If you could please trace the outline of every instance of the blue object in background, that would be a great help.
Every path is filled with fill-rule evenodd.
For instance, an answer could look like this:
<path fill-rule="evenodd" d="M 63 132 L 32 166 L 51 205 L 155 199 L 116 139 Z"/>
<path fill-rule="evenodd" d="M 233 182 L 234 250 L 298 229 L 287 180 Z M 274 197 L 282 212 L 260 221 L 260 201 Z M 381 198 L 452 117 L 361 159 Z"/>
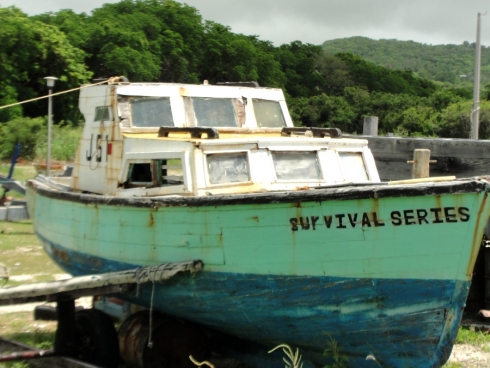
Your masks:
<path fill-rule="evenodd" d="M 20 143 L 17 143 L 15 146 L 13 154 L 11 161 L 11 164 L 7 178 L 10 179 L 12 178 L 13 171 L 20 152 L 20 147 L 21 147 Z"/>

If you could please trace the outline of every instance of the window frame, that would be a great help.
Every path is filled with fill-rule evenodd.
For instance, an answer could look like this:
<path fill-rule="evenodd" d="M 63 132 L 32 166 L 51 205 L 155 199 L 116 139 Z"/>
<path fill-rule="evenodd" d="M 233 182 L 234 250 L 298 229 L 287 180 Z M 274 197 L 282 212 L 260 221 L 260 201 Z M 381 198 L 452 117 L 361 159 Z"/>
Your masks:
<path fill-rule="evenodd" d="M 204 156 L 203 162 L 204 166 L 205 180 L 206 187 L 211 188 L 215 188 L 233 186 L 239 185 L 250 184 L 253 182 L 252 176 L 252 172 L 250 164 L 250 150 L 236 149 L 238 150 L 217 151 L 219 150 L 207 150 L 203 152 Z M 219 183 L 211 183 L 209 174 L 208 161 L 208 155 L 234 155 L 245 154 L 247 166 L 248 176 L 248 180 L 246 181 L 233 182 Z"/>
<path fill-rule="evenodd" d="M 95 107 L 94 118 L 93 122 L 110 122 L 111 120 L 111 106 L 101 105 L 103 106 L 97 106 Z M 99 112 L 104 111 L 101 113 Z"/>
<path fill-rule="evenodd" d="M 362 149 L 346 149 L 338 148 L 340 149 L 335 149 L 337 156 L 338 163 L 341 170 L 344 182 L 361 183 L 373 181 L 371 177 L 370 171 L 366 163 L 367 163 L 364 150 Z M 347 180 L 348 176 L 347 171 L 342 164 L 341 155 L 342 153 L 347 154 L 356 154 L 360 155 L 365 173 L 366 173 L 366 179 L 362 181 L 358 181 L 354 182 L 355 181 Z"/>
<path fill-rule="evenodd" d="M 131 127 L 143 129 L 148 128 L 160 128 L 161 126 L 176 127 L 172 105 L 172 98 L 169 96 L 128 96 L 126 101 L 127 105 L 127 110 L 129 111 L 130 121 Z M 151 100 L 155 101 L 159 100 L 164 101 L 168 101 L 168 106 L 170 110 L 170 117 L 173 125 L 135 125 L 135 121 L 133 113 L 133 100 L 149 101 Z"/>
<path fill-rule="evenodd" d="M 275 182 L 279 184 L 294 183 L 321 183 L 326 181 L 323 166 L 320 159 L 319 154 L 320 150 L 316 148 L 312 149 L 303 149 L 303 147 L 293 150 L 285 150 L 278 147 L 278 149 L 269 149 L 272 168 Z M 287 153 L 291 154 L 298 153 L 314 153 L 317 163 L 317 167 L 320 173 L 321 178 L 317 179 L 309 179 L 305 180 L 304 178 L 284 180 L 277 177 L 274 161 L 273 154 L 276 153 Z"/>
<path fill-rule="evenodd" d="M 144 187 L 122 188 L 122 191 L 127 190 L 131 190 L 135 188 L 145 188 L 153 190 L 156 192 L 163 192 L 160 194 L 181 194 L 185 192 L 192 192 L 192 177 L 189 165 L 190 160 L 188 152 L 156 152 L 142 153 L 138 152 L 136 153 L 129 153 L 125 154 L 123 166 L 118 179 L 120 183 L 126 183 L 128 178 L 130 165 L 136 163 L 150 163 L 152 172 L 152 187 Z M 180 159 L 182 164 L 183 184 L 169 185 L 160 185 L 156 186 L 157 175 L 155 175 L 155 162 L 163 160 L 172 160 L 174 159 Z"/>

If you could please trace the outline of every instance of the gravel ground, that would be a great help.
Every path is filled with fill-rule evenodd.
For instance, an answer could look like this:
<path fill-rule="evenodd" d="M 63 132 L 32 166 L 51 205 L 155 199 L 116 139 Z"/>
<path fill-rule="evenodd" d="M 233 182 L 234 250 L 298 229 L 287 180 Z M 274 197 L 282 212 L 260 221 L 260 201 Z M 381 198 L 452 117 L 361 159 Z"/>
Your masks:
<path fill-rule="evenodd" d="M 457 367 L 458 362 L 462 368 L 486 368 L 490 367 L 490 346 L 487 345 L 479 347 L 474 345 L 468 344 L 458 344 L 453 347 L 452 353 L 448 361 L 448 366 L 450 362 L 451 363 L 455 363 L 454 366 Z"/>

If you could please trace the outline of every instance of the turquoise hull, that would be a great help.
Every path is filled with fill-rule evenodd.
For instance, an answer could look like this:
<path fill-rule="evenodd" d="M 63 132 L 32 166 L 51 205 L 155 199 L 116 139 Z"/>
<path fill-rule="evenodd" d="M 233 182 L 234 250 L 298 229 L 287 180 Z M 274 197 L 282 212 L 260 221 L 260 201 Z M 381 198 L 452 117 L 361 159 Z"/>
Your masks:
<path fill-rule="evenodd" d="M 489 188 L 487 181 L 469 181 L 403 186 L 374 186 L 326 189 L 299 192 L 198 198 L 143 198 L 126 199 L 52 191 L 31 182 L 28 188 L 29 208 L 36 232 L 50 255 L 62 268 L 75 275 L 108 272 L 136 266 L 201 259 L 205 265 L 203 271 L 192 277 L 181 275 L 158 287 L 155 296 L 155 308 L 262 344 L 268 349 L 284 342 L 299 348 L 307 361 L 325 365 L 330 359 L 322 354 L 330 338 L 334 338 L 352 366 L 376 366 L 375 362 L 365 359 L 371 353 L 382 366 L 409 366 L 430 367 L 443 365 L 450 354 L 470 284 L 473 267 L 490 209 L 486 202 Z M 149 306 L 150 289 L 143 289 L 139 299 L 123 296 L 126 300 Z"/>

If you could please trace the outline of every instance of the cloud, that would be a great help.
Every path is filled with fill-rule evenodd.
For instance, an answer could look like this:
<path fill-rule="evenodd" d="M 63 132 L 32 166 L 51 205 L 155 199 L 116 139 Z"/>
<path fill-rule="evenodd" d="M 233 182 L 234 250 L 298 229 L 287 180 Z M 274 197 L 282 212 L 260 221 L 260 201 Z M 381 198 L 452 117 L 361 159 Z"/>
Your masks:
<path fill-rule="evenodd" d="M 320 44 L 326 40 L 355 36 L 363 36 L 377 39 L 382 38 L 389 39 L 410 40 L 431 44 L 452 43 L 459 44 L 466 40 L 475 43 L 477 13 L 486 11 L 490 4 L 484 0 L 299 0 L 186 0 L 185 3 L 198 9 L 205 20 L 212 20 L 231 27 L 233 32 L 251 35 L 258 35 L 261 39 L 273 41 L 277 45 L 298 40 L 307 43 Z M 89 13 L 103 4 L 118 2 L 118 0 L 0 0 L 1 6 L 15 5 L 30 15 L 51 11 L 55 12 L 63 8 L 71 9 L 78 13 L 83 12 Z M 490 14 L 482 19 L 482 43 L 490 46 Z"/>

